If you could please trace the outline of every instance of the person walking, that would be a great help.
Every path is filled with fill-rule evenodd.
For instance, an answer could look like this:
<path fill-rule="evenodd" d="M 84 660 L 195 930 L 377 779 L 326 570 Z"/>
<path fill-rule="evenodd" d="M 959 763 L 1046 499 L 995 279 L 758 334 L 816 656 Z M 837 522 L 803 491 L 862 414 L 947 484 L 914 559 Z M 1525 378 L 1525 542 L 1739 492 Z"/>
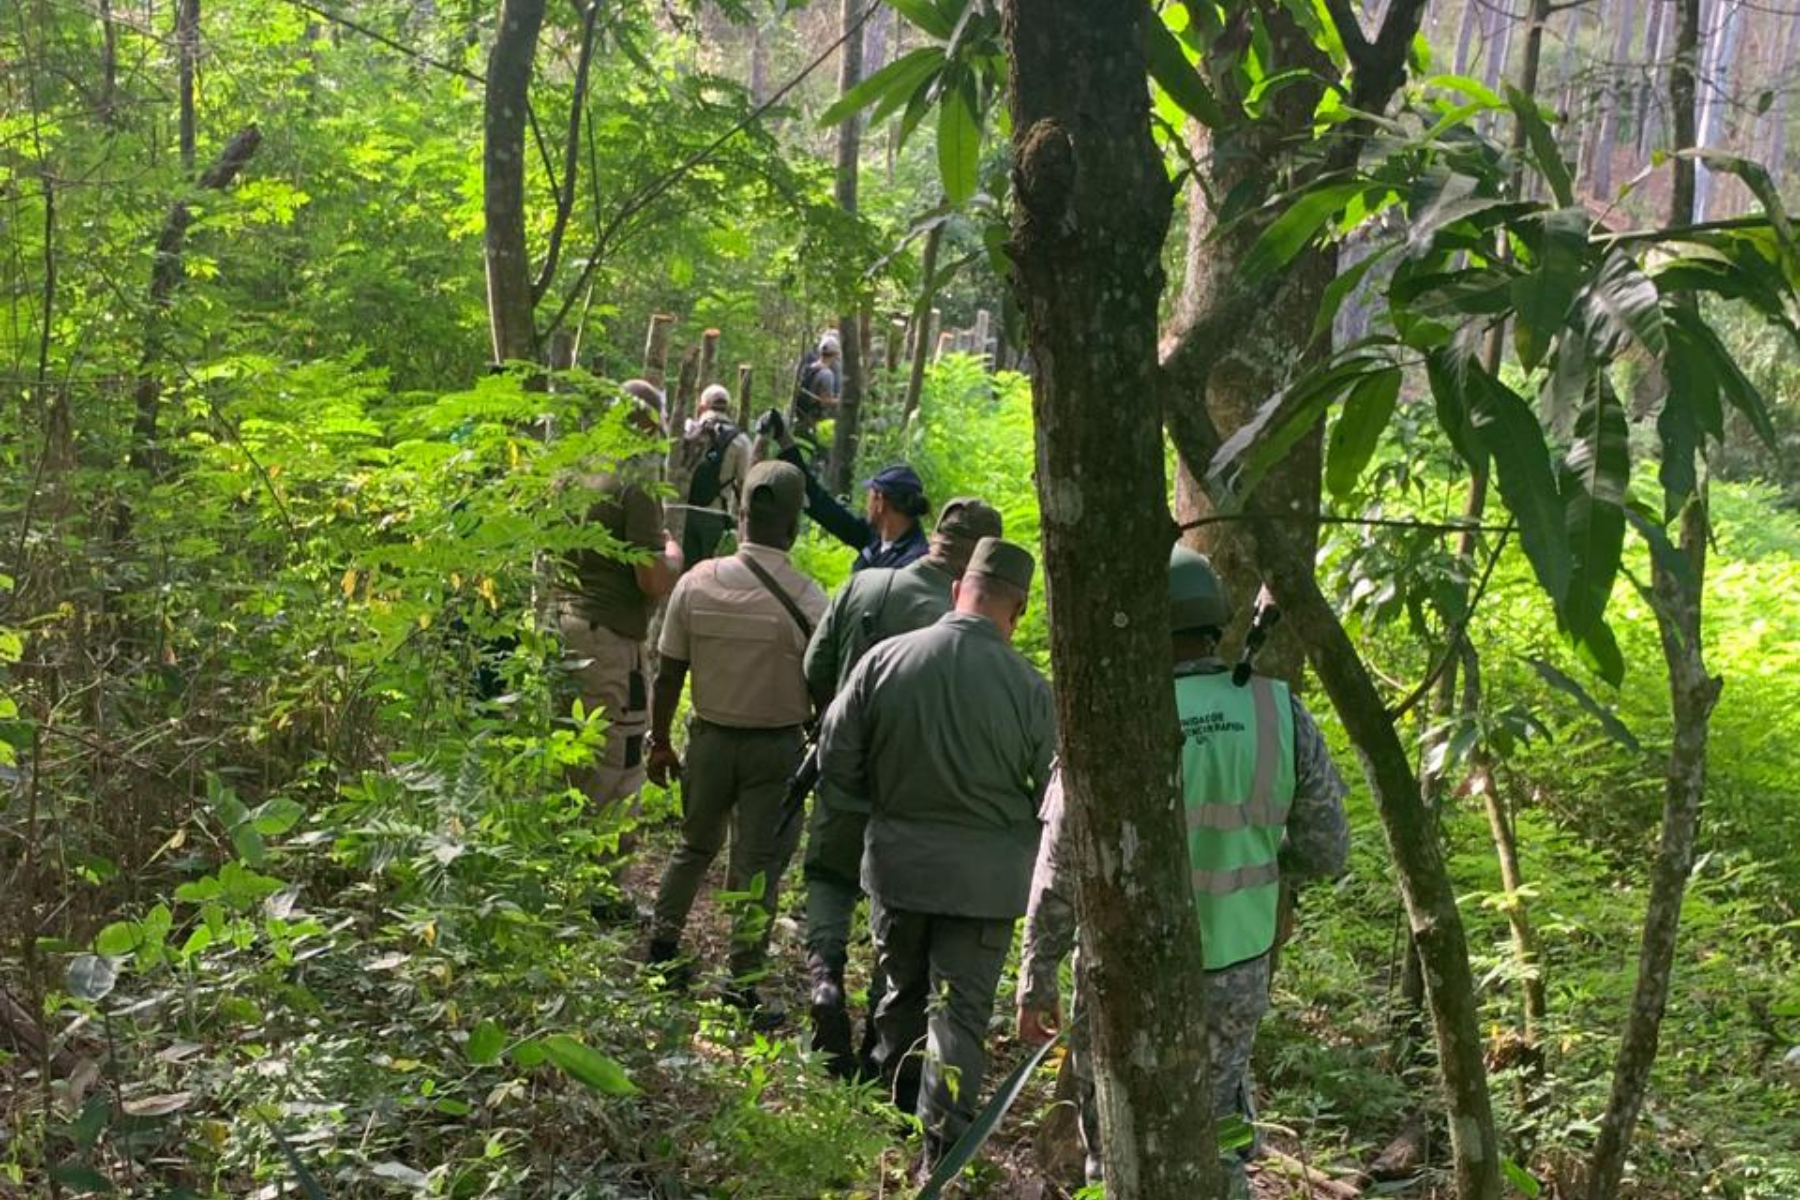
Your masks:
<path fill-rule="evenodd" d="M 1269 1005 L 1272 952 L 1279 942 L 1280 887 L 1310 877 L 1328 877 L 1343 871 L 1348 851 L 1348 826 L 1342 800 L 1348 791 L 1313 718 L 1285 683 L 1256 675 L 1239 687 L 1217 650 L 1231 614 L 1222 584 L 1205 557 L 1177 544 L 1170 562 L 1171 646 L 1182 740 L 1178 765 L 1206 974 L 1208 1035 L 1215 1117 L 1255 1118 L 1249 1064 L 1256 1031 Z M 1052 1036 L 1059 1021 L 1058 969 L 1076 939 L 1072 822 L 1060 780 L 1049 789 L 1045 809 L 1046 831 L 1032 881 L 1017 995 L 1017 1028 L 1022 1042 L 1040 1044 Z M 1097 1098 L 1080 1019 L 1073 1021 L 1073 1064 L 1080 1087 L 1080 1120 L 1090 1182 L 1102 1177 Z M 1226 1159 L 1229 1194 L 1249 1195 L 1244 1164 L 1255 1150 L 1255 1139 Z"/>
<path fill-rule="evenodd" d="M 864 797 L 870 807 L 861 875 L 872 900 L 877 960 L 890 985 L 876 1013 L 876 1065 L 902 1105 L 914 1107 L 926 1133 L 923 1169 L 928 1170 L 971 1122 L 986 1066 L 985 1043 L 997 986 L 1017 920 L 1025 908 L 1040 832 L 1038 811 L 1053 757 L 1054 725 L 1049 684 L 1010 644 L 1027 602 L 1035 562 L 1019 545 L 986 536 L 976 545 L 963 578 L 953 585 L 953 610 L 931 626 L 883 641 L 863 657 L 828 710 L 821 731 L 822 778 L 840 794 Z M 913 1050 L 924 1042 L 922 1064 Z"/>
<path fill-rule="evenodd" d="M 726 889 L 758 893 L 756 911 L 741 911 L 734 920 L 729 1000 L 748 1011 L 761 1007 L 756 985 L 761 975 L 781 877 L 796 845 L 799 829 L 778 836 L 779 815 L 787 784 L 803 753 L 802 727 L 811 713 L 802 665 L 805 647 L 828 602 L 821 588 L 791 565 L 788 554 L 798 530 L 805 484 L 797 468 L 774 461 L 756 464 L 747 474 L 738 553 L 702 563 L 684 575 L 669 601 L 661 636 L 647 765 L 650 780 L 663 785 L 679 777 L 682 787 L 682 840 L 663 873 L 655 904 L 647 958 L 653 964 L 675 964 L 683 929 L 706 872 L 730 834 Z M 692 676 L 692 708 L 685 768 L 672 743 L 671 727 L 684 686 Z"/>
<path fill-rule="evenodd" d="M 957 498 L 944 505 L 925 556 L 902 568 L 871 568 L 852 575 L 837 594 L 809 644 L 805 660 L 807 683 L 817 709 L 823 713 L 869 650 L 889 638 L 929 626 L 951 610 L 953 592 L 981 538 L 1002 536 L 1003 524 L 999 512 L 978 498 Z M 867 800 L 823 784 L 814 800 L 804 861 L 812 1048 L 826 1054 L 830 1070 L 842 1077 L 854 1076 L 859 1065 L 851 1047 L 851 1023 L 843 987 L 851 926 L 861 893 L 860 870 L 868 812 Z M 886 989 L 879 968 L 871 976 L 867 1000 L 872 1015 Z M 865 1028 L 863 1058 L 873 1053 L 873 1018 Z"/>

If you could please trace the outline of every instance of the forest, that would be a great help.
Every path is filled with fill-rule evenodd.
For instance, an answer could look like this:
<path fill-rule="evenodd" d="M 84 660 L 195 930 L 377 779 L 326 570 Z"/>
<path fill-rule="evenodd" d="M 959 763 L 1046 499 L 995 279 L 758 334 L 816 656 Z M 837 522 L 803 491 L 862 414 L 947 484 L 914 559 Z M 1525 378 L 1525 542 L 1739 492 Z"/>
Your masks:
<path fill-rule="evenodd" d="M 5 0 L 0 49 L 0 1197 L 364 1198 L 1189 1200 L 1244 1191 L 1273 1197 L 1794 1198 L 1800 1183 L 1800 231 L 1796 218 L 1800 3 L 1769 0 Z M 884 1078 L 840 1078 L 809 1038 L 808 887 L 797 852 L 783 879 L 709 877 L 687 924 L 688 986 L 645 950 L 651 897 L 685 837 L 683 783 L 600 804 L 582 788 L 621 715 L 583 702 L 556 611 L 570 560 L 644 567 L 648 551 L 590 518 L 592 473 L 649 462 L 672 543 L 693 546 L 714 410 L 763 458 L 828 341 L 839 390 L 808 458 L 820 487 L 860 513 L 878 471 L 908 463 L 932 503 L 978 496 L 1038 565 L 1012 645 L 1050 684 L 1082 933 L 1048 1042 L 1024 1036 L 1017 932 L 998 984 L 968 1131 L 940 1146 Z M 1172 747 L 1170 548 L 1206 553 L 1232 605 L 1221 656 L 1293 685 L 1348 785 L 1349 862 L 1333 877 L 1289 890 L 1251 1061 L 1253 1120 L 1215 1111 L 1203 954 Z M 848 586 L 855 550 L 808 517 L 790 559 L 829 596 Z M 747 924 L 770 948 L 753 1009 L 725 968 Z M 873 918 L 858 915 L 849 946 L 850 1012 L 871 1006 Z M 1103 1151 L 1084 1164 L 1083 1088 L 1096 1082 Z M 634 422 L 628 379 L 659 398 L 660 437 Z"/>

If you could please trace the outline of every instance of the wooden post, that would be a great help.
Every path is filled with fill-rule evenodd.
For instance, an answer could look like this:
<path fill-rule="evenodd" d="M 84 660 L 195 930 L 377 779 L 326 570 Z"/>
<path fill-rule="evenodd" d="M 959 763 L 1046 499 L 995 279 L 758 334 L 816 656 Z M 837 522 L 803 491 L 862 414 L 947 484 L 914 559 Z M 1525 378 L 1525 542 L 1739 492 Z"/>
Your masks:
<path fill-rule="evenodd" d="M 991 368 L 993 360 L 988 357 L 990 335 L 991 315 L 988 309 L 977 309 L 973 338 L 972 351 L 985 359 Z"/>
<path fill-rule="evenodd" d="M 706 329 L 702 336 L 698 379 L 699 385 L 703 387 L 717 381 L 716 368 L 718 348 L 721 335 L 719 329 Z"/>
<path fill-rule="evenodd" d="M 955 348 L 956 335 L 955 331 L 945 330 L 939 334 L 934 360 L 941 360 L 946 354 L 954 352 Z"/>
<path fill-rule="evenodd" d="M 658 313 L 651 316 L 645 345 L 642 374 L 643 378 L 659 389 L 664 389 L 666 375 L 669 334 L 676 317 L 671 314 Z"/>
<path fill-rule="evenodd" d="M 884 366 L 890 371 L 897 372 L 908 359 L 907 351 L 909 330 L 908 323 L 905 319 L 897 317 L 891 320 L 888 341 L 888 352 L 884 360 Z"/>
<path fill-rule="evenodd" d="M 675 503 L 665 507 L 666 528 L 677 543 L 681 541 L 685 525 L 687 494 L 691 471 L 685 452 L 684 427 L 686 418 L 693 410 L 694 395 L 697 389 L 702 348 L 692 345 L 683 354 L 676 386 L 670 398 L 667 427 L 670 444 L 665 463 L 665 480 L 673 492 Z"/>
<path fill-rule="evenodd" d="M 737 388 L 738 422 L 740 430 L 749 430 L 752 422 L 752 382 L 753 368 L 751 363 L 744 362 L 737 365 Z"/>

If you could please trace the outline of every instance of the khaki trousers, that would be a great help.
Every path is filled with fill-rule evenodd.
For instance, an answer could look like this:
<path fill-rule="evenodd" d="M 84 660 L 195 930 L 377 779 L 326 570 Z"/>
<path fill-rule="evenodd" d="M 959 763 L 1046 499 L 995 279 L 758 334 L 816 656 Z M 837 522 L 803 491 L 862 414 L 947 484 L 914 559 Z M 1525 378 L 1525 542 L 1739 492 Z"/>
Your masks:
<path fill-rule="evenodd" d="M 637 796 L 645 782 L 644 737 L 648 727 L 648 695 L 642 642 L 622 636 L 577 614 L 571 607 L 565 606 L 560 615 L 560 628 L 567 657 L 567 667 L 578 688 L 584 709 L 603 712 L 607 721 L 605 746 L 590 766 L 577 770 L 575 782 L 598 808 Z"/>

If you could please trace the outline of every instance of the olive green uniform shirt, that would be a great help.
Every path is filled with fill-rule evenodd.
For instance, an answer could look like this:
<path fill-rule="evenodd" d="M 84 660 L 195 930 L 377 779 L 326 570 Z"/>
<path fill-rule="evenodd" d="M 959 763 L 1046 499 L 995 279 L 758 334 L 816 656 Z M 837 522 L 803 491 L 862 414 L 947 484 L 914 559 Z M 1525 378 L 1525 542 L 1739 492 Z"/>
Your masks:
<path fill-rule="evenodd" d="M 868 648 L 894 635 L 930 626 L 950 610 L 954 578 L 937 564 L 922 559 L 900 568 L 872 568 L 853 574 L 837 593 L 808 646 L 804 663 L 810 693 L 825 702 L 841 691 Z"/>
<path fill-rule="evenodd" d="M 568 608 L 595 627 L 603 627 L 624 638 L 641 641 L 646 635 L 653 602 L 639 587 L 634 563 L 596 550 L 582 549 L 572 554 L 566 565 L 569 578 L 559 587 Z M 603 528 L 612 540 L 629 549 L 657 553 L 663 549 L 663 512 L 661 502 L 644 487 L 625 475 L 615 474 L 581 476 L 579 483 L 595 495 L 585 520 Z"/>
<path fill-rule="evenodd" d="M 1024 914 L 1041 830 L 1038 809 L 1050 772 L 1055 736 L 1050 686 L 986 618 L 952 611 L 930 627 L 891 638 L 868 651 L 828 710 L 821 731 L 822 777 L 838 791 L 867 798 L 872 808 L 863 861 L 863 886 L 884 905 L 893 909 L 981 919 L 1012 919 Z"/>

